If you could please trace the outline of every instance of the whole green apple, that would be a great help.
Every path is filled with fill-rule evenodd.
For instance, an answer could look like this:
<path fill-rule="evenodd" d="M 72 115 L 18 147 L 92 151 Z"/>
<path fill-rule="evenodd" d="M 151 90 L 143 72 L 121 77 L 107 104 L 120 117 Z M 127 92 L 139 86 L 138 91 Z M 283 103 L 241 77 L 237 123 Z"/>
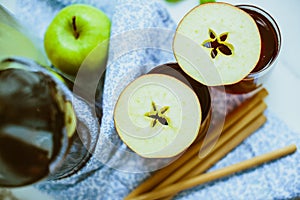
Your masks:
<path fill-rule="evenodd" d="M 44 39 L 44 45 L 48 57 L 54 66 L 67 75 L 75 76 L 83 61 L 93 52 L 93 58 L 91 59 L 94 63 L 99 63 L 92 67 L 99 67 L 98 64 L 106 62 L 111 22 L 107 15 L 97 8 L 88 5 L 80 4 L 74 4 L 64 8 L 56 15 L 46 31 Z M 98 51 L 96 53 L 92 50 Z"/>

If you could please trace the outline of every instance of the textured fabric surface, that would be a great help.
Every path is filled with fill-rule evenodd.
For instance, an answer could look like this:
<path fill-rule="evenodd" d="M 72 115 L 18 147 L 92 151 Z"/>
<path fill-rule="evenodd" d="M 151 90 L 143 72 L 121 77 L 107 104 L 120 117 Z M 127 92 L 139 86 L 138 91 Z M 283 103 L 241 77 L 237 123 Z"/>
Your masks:
<path fill-rule="evenodd" d="M 93 5 L 101 9 L 108 14 L 112 21 L 112 32 L 108 64 L 103 96 L 103 115 L 100 133 L 94 133 L 99 135 L 96 151 L 85 167 L 71 177 L 57 181 L 47 181 L 37 184 L 36 187 L 57 199 L 71 200 L 76 199 L 92 200 L 97 199 L 123 199 L 129 192 L 150 175 L 157 164 L 145 159 L 140 158 L 129 151 L 119 139 L 114 129 L 113 118 L 113 109 L 120 92 L 128 83 L 157 65 L 175 60 L 171 51 L 172 37 L 176 26 L 165 9 L 158 1 L 134 0 L 55 0 L 51 1 L 33 0 L 18 0 L 17 17 L 42 39 L 47 26 L 57 11 L 67 5 L 74 3 L 85 3 Z M 300 153 L 296 152 L 295 154 L 250 170 L 182 192 L 175 199 L 288 199 L 300 196 Z M 294 133 L 276 116 L 268 109 L 265 113 L 268 119 L 265 125 L 209 170 L 214 170 L 293 143 L 300 146 L 300 133 Z M 229 109 L 241 102 L 241 97 L 232 96 L 226 101 Z"/>

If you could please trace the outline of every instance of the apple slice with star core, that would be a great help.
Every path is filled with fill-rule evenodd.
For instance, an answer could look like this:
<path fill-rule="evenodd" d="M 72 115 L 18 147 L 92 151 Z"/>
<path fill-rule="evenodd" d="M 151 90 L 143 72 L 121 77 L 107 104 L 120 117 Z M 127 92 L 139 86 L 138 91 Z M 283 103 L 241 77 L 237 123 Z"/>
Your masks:
<path fill-rule="evenodd" d="M 129 84 L 120 95 L 115 107 L 114 116 L 115 127 L 120 137 L 127 146 L 142 157 L 153 158 L 164 158 L 176 156 L 190 146 L 197 136 L 200 130 L 202 113 L 199 101 L 193 90 L 185 84 L 177 79 L 168 75 L 158 74 L 148 74 L 140 77 Z"/>
<path fill-rule="evenodd" d="M 110 27 L 111 23 L 110 20 L 104 12 L 92 6 L 81 4 L 75 4 L 66 7 L 59 12 L 54 18 L 46 31 L 44 39 L 44 44 L 47 55 L 53 65 L 63 72 L 74 77 L 82 63 L 93 50 L 97 50 L 92 54 L 98 56 L 95 58 L 89 58 L 89 61 L 97 60 L 94 63 L 106 62 L 108 45 L 110 34 Z M 98 67 L 97 64 L 93 65 L 91 62 L 91 67 Z"/>
<path fill-rule="evenodd" d="M 217 2 L 218 3 L 207 3 L 197 6 L 184 16 L 177 28 L 173 42 L 173 51 L 177 61 L 183 70 L 191 77 L 205 85 L 212 86 L 233 84 L 238 82 L 247 76 L 255 67 L 259 60 L 261 49 L 261 39 L 258 28 L 253 18 L 246 12 L 230 4 Z"/>

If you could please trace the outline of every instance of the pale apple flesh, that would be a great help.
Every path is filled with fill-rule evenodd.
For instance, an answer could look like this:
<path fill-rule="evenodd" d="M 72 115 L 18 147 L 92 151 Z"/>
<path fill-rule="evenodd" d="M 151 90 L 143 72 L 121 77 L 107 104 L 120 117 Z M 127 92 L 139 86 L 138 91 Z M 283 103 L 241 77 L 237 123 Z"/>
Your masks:
<path fill-rule="evenodd" d="M 82 63 L 93 50 L 100 44 L 103 46 L 99 48 L 98 59 L 105 59 L 107 56 L 108 43 L 110 35 L 110 19 L 100 10 L 91 6 L 79 4 L 74 4 L 63 9 L 57 14 L 47 29 L 44 39 L 44 45 L 48 57 L 54 66 L 58 68 L 66 74 L 75 75 Z"/>
<path fill-rule="evenodd" d="M 121 94 L 116 104 L 114 115 L 115 127 L 120 137 L 128 147 L 141 156 L 151 158 L 163 158 L 176 156 L 190 146 L 197 136 L 200 128 L 202 115 L 199 101 L 193 90 L 177 79 L 167 75 L 157 74 L 148 74 L 138 78 L 128 85 Z"/>
<path fill-rule="evenodd" d="M 232 5 L 225 3 L 208 3 L 196 7 L 189 12 L 182 20 L 179 24 L 174 37 L 173 48 L 176 59 L 183 70 L 193 78 L 203 84 L 210 86 L 233 84 L 245 78 L 255 67 L 259 60 L 261 49 L 261 40 L 258 28 L 253 18 L 244 11 Z"/>

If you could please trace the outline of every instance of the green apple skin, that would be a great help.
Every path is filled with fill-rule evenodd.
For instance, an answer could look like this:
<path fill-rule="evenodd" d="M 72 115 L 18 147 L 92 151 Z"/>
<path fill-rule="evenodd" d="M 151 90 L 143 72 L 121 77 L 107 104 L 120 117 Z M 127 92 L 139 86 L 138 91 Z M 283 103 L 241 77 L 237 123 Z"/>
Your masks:
<path fill-rule="evenodd" d="M 209 3 L 213 3 L 217 1 L 214 0 L 200 0 L 199 3 L 202 4 Z"/>
<path fill-rule="evenodd" d="M 108 41 L 109 42 L 111 22 L 107 15 L 97 8 L 88 5 L 80 4 L 73 4 L 62 9 L 54 18 L 46 31 L 44 39 L 44 46 L 48 57 L 54 66 L 67 75 L 75 76 L 82 63 L 86 58 L 95 48 L 99 51 L 98 59 L 102 59 L 104 63 L 107 57 Z M 74 29 L 74 17 L 75 21 L 76 31 Z M 102 48 L 96 48 L 99 44 Z"/>

